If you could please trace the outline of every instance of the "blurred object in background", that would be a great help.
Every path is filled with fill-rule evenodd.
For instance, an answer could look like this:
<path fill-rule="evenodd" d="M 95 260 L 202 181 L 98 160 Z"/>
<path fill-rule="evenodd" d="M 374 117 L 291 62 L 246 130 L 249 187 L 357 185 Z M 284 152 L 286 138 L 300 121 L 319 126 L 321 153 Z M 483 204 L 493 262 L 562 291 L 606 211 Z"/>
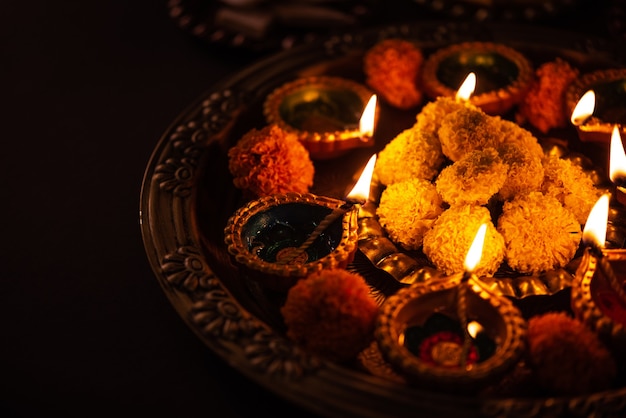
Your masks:
<path fill-rule="evenodd" d="M 182 29 L 196 37 L 216 46 L 241 49 L 260 53 L 292 48 L 295 45 L 308 42 L 333 33 L 347 32 L 380 22 L 380 13 L 382 6 L 381 0 L 168 0 L 168 6 L 170 15 Z"/>
<path fill-rule="evenodd" d="M 626 0 L 613 0 L 606 2 L 610 5 L 606 8 L 605 17 L 607 23 L 607 27 L 610 34 L 617 42 L 621 43 L 626 42 Z"/>
<path fill-rule="evenodd" d="M 482 21 L 494 21 L 537 22 L 560 17 L 580 7 L 584 0 L 414 0 L 415 3 L 419 4 L 444 17 L 458 19 Z"/>
<path fill-rule="evenodd" d="M 212 46 L 264 54 L 287 49 L 334 34 L 351 33 L 357 30 L 378 25 L 407 22 L 439 20 L 484 23 L 492 22 L 503 23 L 509 22 L 535 24 L 587 33 L 619 40 L 626 40 L 626 0 L 392 0 L 388 1 L 380 0 L 168 0 L 169 15 L 182 30 Z"/>

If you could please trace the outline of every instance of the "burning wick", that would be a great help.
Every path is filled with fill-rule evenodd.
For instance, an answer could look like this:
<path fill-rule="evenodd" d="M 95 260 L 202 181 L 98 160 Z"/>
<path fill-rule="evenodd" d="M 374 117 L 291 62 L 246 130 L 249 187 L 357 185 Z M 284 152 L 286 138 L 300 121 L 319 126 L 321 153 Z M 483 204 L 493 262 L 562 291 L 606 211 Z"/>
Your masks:
<path fill-rule="evenodd" d="M 482 254 L 487 225 L 484 222 L 479 228 L 477 233 L 469 249 L 464 262 L 464 266 L 465 270 L 460 284 L 457 290 L 457 312 L 463 333 L 463 343 L 460 361 L 460 366 L 465 368 L 467 364 L 467 360 L 472 338 L 469 331 L 467 313 L 467 303 L 466 299 L 469 284 L 468 283 L 469 279 L 473 277 L 475 268 L 479 264 Z"/>
<path fill-rule="evenodd" d="M 588 90 L 581 98 L 578 102 L 573 111 L 571 117 L 571 121 L 574 126 L 579 126 L 584 124 L 588 118 L 592 116 L 595 108 L 595 94 L 593 90 Z"/>
<path fill-rule="evenodd" d="M 610 263 L 602 251 L 605 242 L 608 218 L 610 194 L 606 193 L 600 197 L 590 212 L 583 231 L 583 242 L 586 246 L 586 251 L 596 258 L 599 268 L 608 280 L 611 286 L 622 300 L 625 300 L 626 295 Z"/>
<path fill-rule="evenodd" d="M 283 260 L 279 261 L 283 264 L 290 264 L 295 260 L 312 245 L 319 236 L 336 220 L 350 211 L 356 209 L 361 205 L 366 203 L 369 197 L 369 193 L 371 185 L 371 180 L 376 160 L 376 154 L 374 154 L 368 162 L 357 182 L 346 198 L 346 202 L 339 207 L 334 209 L 331 213 L 327 215 L 299 247 L 291 250 Z"/>
<path fill-rule="evenodd" d="M 359 128 L 362 140 L 365 141 L 373 136 L 374 132 L 376 115 L 377 97 L 376 95 L 372 95 L 367 104 L 361 116 L 359 123 Z"/>
<path fill-rule="evenodd" d="M 465 102 L 469 100 L 475 89 L 476 83 L 476 74 L 472 72 L 468 74 L 468 75 L 457 91 L 455 97 L 456 101 Z"/>

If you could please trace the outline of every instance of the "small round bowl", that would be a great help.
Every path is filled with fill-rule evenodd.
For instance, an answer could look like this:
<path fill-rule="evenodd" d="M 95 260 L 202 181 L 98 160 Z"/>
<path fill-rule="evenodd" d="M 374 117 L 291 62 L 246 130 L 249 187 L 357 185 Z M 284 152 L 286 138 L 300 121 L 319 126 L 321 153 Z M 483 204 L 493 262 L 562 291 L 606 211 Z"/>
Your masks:
<path fill-rule="evenodd" d="M 478 330 L 472 338 L 464 365 L 460 361 L 463 342 L 463 333 L 457 313 L 457 295 L 461 276 L 445 278 L 437 278 L 425 283 L 416 283 L 400 290 L 385 301 L 381 307 L 374 335 L 383 355 L 397 372 L 416 385 L 441 391 L 474 393 L 488 385 L 499 381 L 505 374 L 513 369 L 523 355 L 526 345 L 526 323 L 520 312 L 508 299 L 487 293 L 472 277 L 467 284 L 466 308 L 468 324 Z"/>
<path fill-rule="evenodd" d="M 589 251 L 585 251 L 577 271 L 571 291 L 571 308 L 577 318 L 600 336 L 615 352 L 620 353 L 619 359 L 623 362 L 622 355 L 626 349 L 626 299 L 622 296 L 626 289 L 626 249 L 604 249 L 603 253 L 617 278 L 621 281 L 623 291 L 621 297 L 610 284 L 606 274 L 601 269 L 597 258 L 591 255 Z"/>
<path fill-rule="evenodd" d="M 565 92 L 565 101 L 569 115 L 571 115 L 582 96 L 589 90 L 593 90 L 595 94 L 595 108 L 592 116 L 587 119 L 583 124 L 577 126 L 578 136 L 581 141 L 602 143 L 609 144 L 614 126 L 618 125 L 622 139 L 626 138 L 626 68 L 624 69 L 613 69 L 599 70 L 582 75 L 572 82 Z"/>
<path fill-rule="evenodd" d="M 309 151 L 311 158 L 319 160 L 338 157 L 351 149 L 373 145 L 374 137 L 361 135 L 359 124 L 361 116 L 373 93 L 366 87 L 356 82 L 339 77 L 326 76 L 305 77 L 285 84 L 269 94 L 264 103 L 264 113 L 267 123 L 277 124 L 286 131 L 295 133 Z"/>
<path fill-rule="evenodd" d="M 286 193 L 261 198 L 252 201 L 240 208 L 230 217 L 224 230 L 226 248 L 237 264 L 244 268 L 251 278 L 268 288 L 279 291 L 286 291 L 301 278 L 315 271 L 330 268 L 345 268 L 353 259 L 358 246 L 357 223 L 357 211 L 353 209 L 338 215 L 306 249 L 293 253 L 311 234 L 320 223 L 330 214 L 342 207 L 346 203 L 340 200 L 311 194 Z"/>
<path fill-rule="evenodd" d="M 529 89 L 534 76 L 534 71 L 531 63 L 524 55 L 514 49 L 501 44 L 486 42 L 465 42 L 440 49 L 428 57 L 424 64 L 422 75 L 423 89 L 431 99 L 441 96 L 454 97 L 463 82 L 469 73 L 474 72 L 477 80 L 476 88 L 469 101 L 490 115 L 500 115 L 504 114 L 521 101 Z"/>

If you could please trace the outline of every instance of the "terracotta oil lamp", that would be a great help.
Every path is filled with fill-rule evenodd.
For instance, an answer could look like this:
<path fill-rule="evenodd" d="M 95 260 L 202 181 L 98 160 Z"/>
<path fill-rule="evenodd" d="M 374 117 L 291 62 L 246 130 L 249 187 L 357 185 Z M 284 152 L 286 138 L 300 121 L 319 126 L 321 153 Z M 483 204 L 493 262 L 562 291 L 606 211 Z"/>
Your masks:
<path fill-rule="evenodd" d="M 316 271 L 331 268 L 345 268 L 353 259 L 358 247 L 357 215 L 359 207 L 368 200 L 370 184 L 376 156 L 372 156 L 355 186 L 344 200 L 311 194 L 287 193 L 263 197 L 252 201 L 240 208 L 230 217 L 224 230 L 225 240 L 229 254 L 251 279 L 258 281 L 263 286 L 278 291 L 286 291 L 298 280 Z"/>
<path fill-rule="evenodd" d="M 626 134 L 626 69 L 606 69 L 588 73 L 576 79 L 567 89 L 565 93 L 565 103 L 572 115 L 572 123 L 576 126 L 580 140 L 586 142 L 595 142 L 608 144 L 615 126 L 618 126 L 621 134 Z M 593 92 L 593 98 L 589 98 L 592 95 L 588 92 Z M 585 99 L 588 103 L 582 103 Z"/>
<path fill-rule="evenodd" d="M 433 278 L 427 282 L 415 283 L 398 291 L 383 303 L 377 324 L 375 335 L 382 354 L 398 373 L 417 386 L 453 392 L 475 392 L 500 379 L 518 363 L 525 349 L 526 323 L 520 312 L 509 299 L 491 293 L 472 272 L 480 259 L 484 237 L 484 228 L 481 228 L 467 254 L 465 273 L 446 277 Z"/>
<path fill-rule="evenodd" d="M 263 109 L 266 121 L 271 124 L 277 124 L 285 130 L 296 134 L 309 151 L 312 158 L 319 160 L 335 158 L 354 148 L 366 147 L 374 145 L 374 128 L 377 116 L 376 111 L 376 96 L 365 86 L 352 80 L 331 76 L 313 76 L 299 79 L 286 83 L 272 91 L 265 100 Z"/>
<path fill-rule="evenodd" d="M 626 349 L 626 250 L 605 248 L 605 240 L 609 208 L 610 196 L 606 194 L 599 198 L 590 213 L 583 232 L 583 242 L 586 247 L 580 264 L 577 270 L 571 293 L 571 307 L 577 318 L 583 322 L 603 339 L 608 345 L 622 355 Z"/>
<path fill-rule="evenodd" d="M 475 73 L 479 81 L 470 101 L 487 113 L 494 115 L 506 114 L 511 108 L 522 100 L 529 88 L 534 77 L 532 64 L 523 54 L 514 49 L 504 45 L 490 42 L 464 42 L 440 49 L 428 57 L 424 64 L 422 75 L 422 82 L 424 90 L 429 97 L 434 98 L 441 96 L 451 97 L 455 95 L 455 89 L 461 84 L 461 80 L 469 73 Z"/>

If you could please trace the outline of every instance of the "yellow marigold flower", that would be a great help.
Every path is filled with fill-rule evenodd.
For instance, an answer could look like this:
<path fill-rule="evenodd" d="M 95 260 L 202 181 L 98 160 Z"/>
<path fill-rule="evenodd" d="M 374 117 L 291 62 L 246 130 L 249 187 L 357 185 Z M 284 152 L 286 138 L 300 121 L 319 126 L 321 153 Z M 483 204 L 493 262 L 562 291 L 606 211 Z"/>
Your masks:
<path fill-rule="evenodd" d="M 436 188 L 445 202 L 451 205 L 466 204 L 473 204 L 482 205 L 487 204 L 491 197 L 497 194 L 506 181 L 509 167 L 502 160 L 495 148 L 484 148 L 486 149 L 472 151 L 451 165 L 443 169 L 436 180 Z"/>
<path fill-rule="evenodd" d="M 464 106 L 461 110 L 447 114 L 441 121 L 441 125 L 438 131 L 439 140 L 441 144 L 443 154 L 451 160 L 456 161 L 475 150 L 481 149 L 489 147 L 496 148 L 502 141 L 502 136 L 498 131 L 498 124 L 499 118 L 493 117 L 480 110 Z"/>
<path fill-rule="evenodd" d="M 596 188 L 590 176 L 584 172 L 581 166 L 567 159 L 559 158 L 554 156 L 544 158 L 544 167 L 545 175 L 542 187 L 544 194 L 554 197 L 573 213 L 578 221 L 581 225 L 585 223 L 593 206 L 602 193 L 600 189 Z"/>
<path fill-rule="evenodd" d="M 461 102 L 449 97 L 444 96 L 440 96 L 433 101 L 429 102 L 423 106 L 416 118 L 416 122 L 414 125 L 414 129 L 437 136 L 443 117 L 458 110 L 468 107 L 472 109 L 478 110 L 478 108 L 468 103 Z"/>
<path fill-rule="evenodd" d="M 534 273 L 564 267 L 575 255 L 582 236 L 581 227 L 573 213 L 567 209 L 554 197 L 545 195 L 540 192 L 532 192 L 526 195 L 518 196 L 512 200 L 504 203 L 502 215 L 498 219 L 497 228 L 504 238 L 506 249 L 506 259 L 510 267 L 522 273 Z"/>
<path fill-rule="evenodd" d="M 481 260 L 474 272 L 479 276 L 492 276 L 498 269 L 504 258 L 505 251 L 504 240 L 492 222 L 489 210 L 483 206 L 473 205 L 457 205 L 445 210 L 437 219 L 430 230 L 425 234 L 423 242 L 423 252 L 435 266 L 445 274 L 459 273 L 464 271 L 464 264 L 467 253 L 481 224 L 486 223 L 487 227 Z"/>
<path fill-rule="evenodd" d="M 502 200 L 509 200 L 518 195 L 526 194 L 533 191 L 540 191 L 545 171 L 541 159 L 534 155 L 529 148 L 516 141 L 502 143 L 498 148 L 498 152 L 503 161 L 508 165 L 509 169 L 505 182 L 499 192 L 499 195 Z"/>
<path fill-rule="evenodd" d="M 401 132 L 380 151 L 377 158 L 375 173 L 381 183 L 387 185 L 413 178 L 432 179 L 437 173 L 444 160 L 439 142 L 435 136 L 413 128 L 409 128 Z"/>
<path fill-rule="evenodd" d="M 417 250 L 422 244 L 424 235 L 431 227 L 436 218 L 444 211 L 443 202 L 434 185 L 426 180 L 416 178 L 389 185 L 382 193 L 376 213 L 382 226 L 388 234 L 391 240 L 409 250 Z"/>

